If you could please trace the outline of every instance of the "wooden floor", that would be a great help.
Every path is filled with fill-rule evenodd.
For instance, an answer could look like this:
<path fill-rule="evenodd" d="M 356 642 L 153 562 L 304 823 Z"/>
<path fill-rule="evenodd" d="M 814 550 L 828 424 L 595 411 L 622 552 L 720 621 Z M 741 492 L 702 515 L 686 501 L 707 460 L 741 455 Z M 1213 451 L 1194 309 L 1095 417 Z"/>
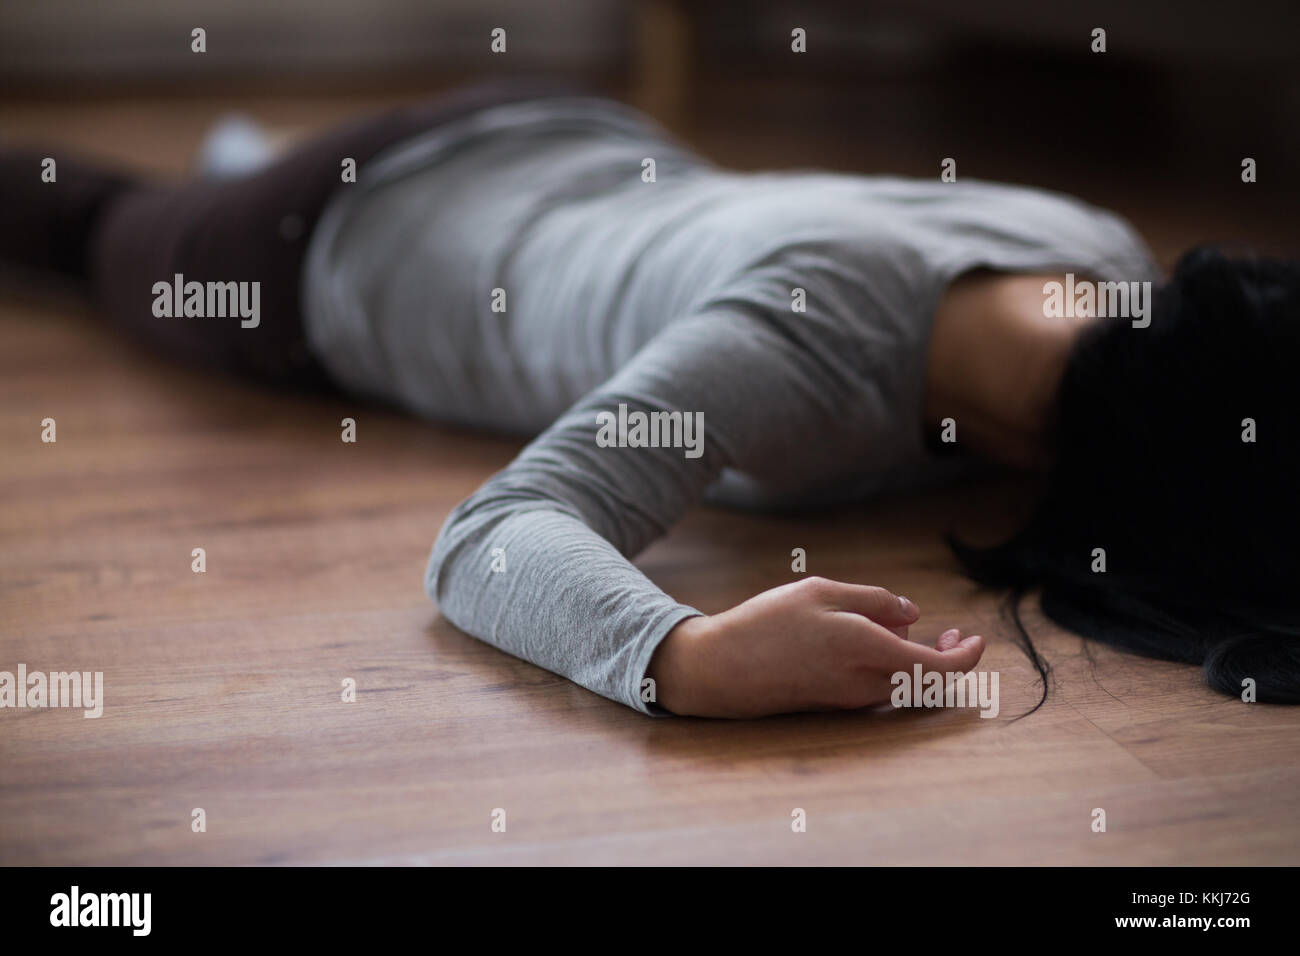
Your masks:
<path fill-rule="evenodd" d="M 790 579 L 790 548 L 807 548 L 810 573 L 888 586 L 917 600 L 936 632 L 953 622 L 991 638 L 984 665 L 1001 673 L 1002 715 L 990 721 L 971 711 L 903 711 L 797 716 L 742 723 L 646 718 L 475 641 L 441 619 L 422 591 L 422 570 L 435 532 L 450 508 L 518 450 L 512 442 L 439 429 L 346 400 L 312 401 L 201 376 L 154 360 L 77 308 L 6 300 L 0 321 L 0 670 L 103 670 L 106 703 L 100 720 L 62 709 L 0 711 L 0 864 L 566 863 L 1195 864 L 1300 863 L 1300 710 L 1244 704 L 1209 692 L 1196 669 L 1094 650 L 1028 612 L 1031 629 L 1056 667 L 1058 689 L 1042 711 L 1014 722 L 1039 693 L 993 598 L 964 583 L 938 540 L 950 523 L 987 535 L 1023 506 L 1024 487 L 1003 483 L 878 502 L 853 511 L 796 521 L 699 510 L 639 562 L 674 597 L 711 612 Z M 161 169 L 179 168 L 218 104 L 108 105 L 89 110 L 5 107 L 7 127 L 102 149 Z M 282 109 L 315 122 L 341 106 Z M 339 420 L 357 419 L 358 443 L 339 442 Z M 57 419 L 57 443 L 39 440 L 44 417 Z M 191 549 L 206 549 L 207 573 L 191 572 Z M 807 833 L 791 832 L 792 809 L 807 811 Z M 356 679 L 357 702 L 340 701 L 343 679 Z M 507 832 L 491 831 L 493 809 L 506 809 Z M 1093 808 L 1106 810 L 1107 832 L 1092 832 Z M 191 831 L 192 809 L 206 811 L 206 832 Z"/>

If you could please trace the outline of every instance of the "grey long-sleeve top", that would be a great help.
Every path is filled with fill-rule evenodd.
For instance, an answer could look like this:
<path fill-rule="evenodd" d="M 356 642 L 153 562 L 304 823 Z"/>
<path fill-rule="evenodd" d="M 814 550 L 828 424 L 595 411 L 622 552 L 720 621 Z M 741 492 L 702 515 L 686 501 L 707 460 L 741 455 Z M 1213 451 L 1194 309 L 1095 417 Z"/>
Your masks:
<path fill-rule="evenodd" d="M 513 462 L 450 513 L 432 549 L 425 585 L 448 620 L 481 639 L 644 712 L 658 712 L 643 696 L 642 680 L 656 646 L 679 621 L 699 613 L 659 590 L 629 561 L 702 498 L 750 507 L 856 497 L 941 474 L 948 466 L 927 454 L 922 435 L 923 384 L 930 320 L 947 283 L 976 266 L 1011 271 L 1069 271 L 1111 281 L 1154 279 L 1156 270 L 1140 238 L 1118 217 L 1059 195 L 983 182 L 949 183 L 815 173 L 742 174 L 718 169 L 673 142 L 647 120 L 625 107 L 599 99 L 565 98 L 491 108 L 402 144 L 371 164 L 333 200 L 312 240 L 303 282 L 310 346 L 342 386 L 442 421 L 536 436 Z M 684 447 L 644 447 L 636 413 L 678 412 L 703 431 L 664 432 Z"/>

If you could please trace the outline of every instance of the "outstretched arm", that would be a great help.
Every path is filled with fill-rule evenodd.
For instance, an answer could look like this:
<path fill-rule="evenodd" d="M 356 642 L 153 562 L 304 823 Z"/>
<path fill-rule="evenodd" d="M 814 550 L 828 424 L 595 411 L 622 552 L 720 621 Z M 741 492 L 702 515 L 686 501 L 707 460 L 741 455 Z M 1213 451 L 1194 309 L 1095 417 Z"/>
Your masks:
<path fill-rule="evenodd" d="M 822 357 L 767 323 L 733 311 L 716 311 L 679 321 L 665 330 L 610 380 L 581 400 L 449 516 L 433 549 L 426 578 L 426 588 L 449 620 L 476 637 L 644 712 L 657 712 L 642 690 L 657 648 L 683 621 L 703 616 L 659 590 L 628 560 L 668 529 L 728 466 L 781 484 L 824 473 L 849 440 L 862 440 L 853 393 L 857 384 L 844 377 L 832 349 Z M 732 613 L 730 629 L 711 628 L 712 642 L 678 641 L 682 647 L 707 648 L 715 665 L 727 663 L 726 647 L 739 662 L 737 636 L 763 619 L 770 624 L 772 650 L 785 641 L 789 654 L 834 655 L 837 647 L 793 626 L 843 631 L 841 618 L 787 617 L 788 601 L 746 614 Z M 868 701 L 828 692 L 805 704 L 797 695 L 762 692 L 750 706 L 731 707 L 703 682 L 689 694 L 676 693 L 709 655 L 674 654 L 656 681 L 682 685 L 660 689 L 682 712 L 746 714 L 816 706 L 860 706 Z M 680 413 L 704 424 L 699 447 L 601 447 L 599 414 L 619 415 L 621 404 L 631 422 L 637 413 Z M 900 649 L 893 645 L 874 656 L 893 665 Z M 875 627 L 901 627 L 911 622 L 890 617 Z M 776 670 L 762 678 L 779 686 L 784 678 Z M 908 644 L 897 632 L 883 631 L 897 645 Z M 795 593 L 820 600 L 816 586 Z M 823 662 L 843 679 L 836 657 Z M 780 669 L 780 655 L 769 653 L 770 664 Z"/>

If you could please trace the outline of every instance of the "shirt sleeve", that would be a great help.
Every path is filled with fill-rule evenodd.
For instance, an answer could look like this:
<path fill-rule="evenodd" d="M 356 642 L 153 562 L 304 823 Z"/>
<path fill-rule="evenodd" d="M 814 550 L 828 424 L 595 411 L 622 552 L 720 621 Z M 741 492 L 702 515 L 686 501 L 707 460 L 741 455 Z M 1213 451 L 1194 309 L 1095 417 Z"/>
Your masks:
<path fill-rule="evenodd" d="M 664 713 L 642 698 L 642 682 L 654 650 L 677 623 L 700 612 L 667 596 L 628 560 L 664 534 L 728 467 L 777 482 L 800 482 L 827 470 L 857 427 L 844 351 L 808 349 L 779 325 L 724 307 L 674 322 L 609 380 L 582 399 L 449 515 L 432 550 L 425 585 L 447 619 L 473 636 L 645 713 Z M 599 413 L 619 414 L 623 405 L 630 422 L 637 413 L 703 414 L 700 449 L 598 445 Z"/>

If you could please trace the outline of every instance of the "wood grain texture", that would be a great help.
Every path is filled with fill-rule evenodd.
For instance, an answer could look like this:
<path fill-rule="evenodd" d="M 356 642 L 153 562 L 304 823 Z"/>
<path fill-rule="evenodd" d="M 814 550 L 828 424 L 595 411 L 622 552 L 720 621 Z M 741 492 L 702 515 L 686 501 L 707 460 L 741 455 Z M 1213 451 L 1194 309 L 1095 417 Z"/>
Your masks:
<path fill-rule="evenodd" d="M 450 508 L 514 455 L 518 443 L 439 428 L 345 399 L 322 401 L 243 386 L 163 364 L 79 309 L 7 299 L 0 317 L 0 668 L 103 670 L 107 701 L 98 721 L 71 710 L 0 710 L 0 864 L 561 863 L 1204 864 L 1300 862 L 1300 710 L 1241 704 L 1208 691 L 1197 670 L 1085 647 L 1026 609 L 1031 629 L 1056 667 L 1057 692 L 1038 714 L 1012 721 L 1037 699 L 1037 688 L 993 597 L 961 579 L 938 537 L 951 524 L 989 535 L 1023 508 L 1026 488 L 1012 481 L 919 494 L 809 518 L 756 517 L 700 509 L 640 559 L 640 567 L 677 598 L 711 612 L 790 579 L 790 549 L 807 548 L 810 573 L 889 586 L 916 599 L 935 633 L 953 623 L 991 638 L 985 665 L 1001 673 L 1002 715 L 990 721 L 971 711 L 904 711 L 794 716 L 742 723 L 646 718 L 469 638 L 441 619 L 422 591 L 422 572 L 433 537 Z M 96 146 L 161 169 L 179 168 L 212 107 L 104 105 L 88 112 L 0 110 L 30 133 Z M 309 126 L 344 107 L 283 109 Z M 358 420 L 357 444 L 339 442 L 341 417 Z M 40 442 L 40 419 L 57 419 L 58 443 Z M 791 833 L 792 808 L 808 811 L 808 833 Z M 190 571 L 192 548 L 207 549 L 207 573 Z M 1108 833 L 1090 832 L 1094 807 L 1106 808 Z M 190 832 L 192 808 L 205 808 L 208 832 Z M 344 677 L 357 680 L 357 703 L 339 700 Z M 490 832 L 495 807 L 507 809 L 507 833 Z"/>

